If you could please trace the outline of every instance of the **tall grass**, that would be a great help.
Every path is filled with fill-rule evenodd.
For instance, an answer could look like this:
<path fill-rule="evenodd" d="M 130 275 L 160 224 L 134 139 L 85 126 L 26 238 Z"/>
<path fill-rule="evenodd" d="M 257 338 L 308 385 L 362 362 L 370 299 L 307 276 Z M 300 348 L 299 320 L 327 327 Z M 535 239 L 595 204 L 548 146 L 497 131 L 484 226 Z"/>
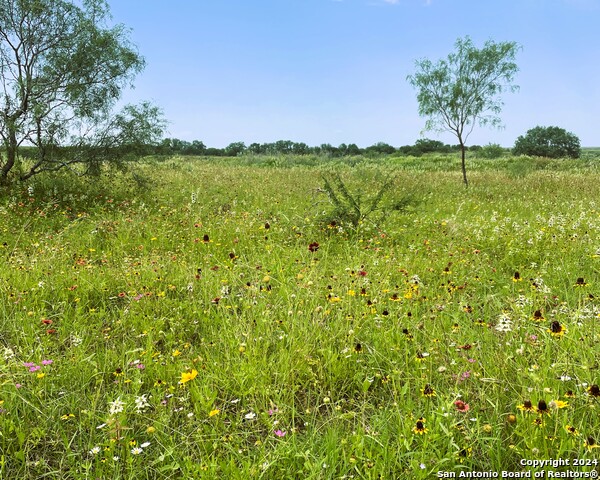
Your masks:
<path fill-rule="evenodd" d="M 150 161 L 139 167 L 149 182 L 143 186 L 121 173 L 90 183 L 75 177 L 41 178 L 4 196 L 0 208 L 0 317 L 0 478 L 430 478 L 442 471 L 523 471 L 522 459 L 584 459 L 589 465 L 576 467 L 578 473 L 595 470 L 600 436 L 598 377 L 600 222 L 596 167 L 580 162 L 515 165 L 512 160 L 472 161 L 471 188 L 464 190 L 453 164 L 434 159 L 365 161 L 334 166 L 348 189 L 371 198 L 379 191 L 378 175 L 395 174 L 387 206 L 411 193 L 415 201 L 406 209 L 391 208 L 384 224 L 363 227 L 358 233 L 322 222 L 330 206 L 321 189 L 323 167 L 286 160 L 284 164 L 256 165 L 246 159 Z"/>

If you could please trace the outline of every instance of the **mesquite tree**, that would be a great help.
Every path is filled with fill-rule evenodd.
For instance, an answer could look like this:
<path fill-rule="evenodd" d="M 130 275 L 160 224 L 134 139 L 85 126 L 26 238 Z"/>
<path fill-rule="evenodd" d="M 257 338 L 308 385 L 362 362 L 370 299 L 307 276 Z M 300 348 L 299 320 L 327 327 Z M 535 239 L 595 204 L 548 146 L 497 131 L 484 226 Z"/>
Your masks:
<path fill-rule="evenodd" d="M 447 56 L 447 60 L 439 60 L 436 64 L 425 58 L 416 61 L 416 73 L 407 77 L 410 84 L 417 89 L 417 97 L 419 104 L 419 114 L 428 118 L 424 130 L 450 131 L 457 137 L 461 148 L 463 182 L 468 186 L 465 161 L 465 142 L 476 124 L 481 125 L 500 126 L 499 114 L 503 105 L 499 95 L 507 90 L 513 92 L 519 88 L 511 83 L 518 70 L 515 59 L 519 46 L 514 42 L 500 42 L 487 41 L 481 49 L 477 49 L 469 37 L 456 40 L 454 52 Z"/>
<path fill-rule="evenodd" d="M 160 109 L 148 103 L 126 107 L 116 115 L 111 112 L 123 91 L 146 64 L 129 40 L 127 31 L 123 25 L 108 26 L 109 10 L 106 0 L 85 0 L 74 2 L 63 0 L 0 0 L 0 137 L 3 153 L 0 157 L 0 183 L 5 182 L 12 170 L 23 180 L 41 172 L 57 170 L 66 166 L 83 165 L 82 172 L 97 171 L 104 161 L 121 162 L 140 154 L 145 147 L 159 139 L 165 126 Z M 21 161 L 19 151 L 21 146 L 33 146 L 34 158 L 26 163 Z"/>

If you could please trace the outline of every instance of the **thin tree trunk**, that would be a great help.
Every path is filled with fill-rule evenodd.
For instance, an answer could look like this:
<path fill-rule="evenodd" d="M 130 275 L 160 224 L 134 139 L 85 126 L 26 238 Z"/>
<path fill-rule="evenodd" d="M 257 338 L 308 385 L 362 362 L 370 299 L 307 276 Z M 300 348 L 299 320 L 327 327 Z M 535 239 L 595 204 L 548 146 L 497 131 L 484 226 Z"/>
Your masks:
<path fill-rule="evenodd" d="M 7 159 L 6 163 L 2 167 L 0 174 L 0 182 L 4 184 L 7 182 L 9 172 L 11 171 L 16 162 L 16 154 L 18 145 L 16 138 L 16 132 L 10 130 L 9 135 L 9 141 L 6 147 L 6 153 Z"/>
<path fill-rule="evenodd" d="M 460 141 L 461 153 L 461 163 L 463 176 L 463 180 L 466 188 L 467 186 L 468 188 L 468 181 L 466 172 L 465 153 L 465 146 L 461 139 Z"/>

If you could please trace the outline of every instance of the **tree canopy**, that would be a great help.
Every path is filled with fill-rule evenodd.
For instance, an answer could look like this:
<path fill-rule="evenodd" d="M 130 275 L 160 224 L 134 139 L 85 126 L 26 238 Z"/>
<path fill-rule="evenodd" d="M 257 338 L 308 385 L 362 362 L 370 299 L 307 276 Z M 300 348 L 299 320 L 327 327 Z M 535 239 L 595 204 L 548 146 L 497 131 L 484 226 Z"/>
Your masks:
<path fill-rule="evenodd" d="M 416 73 L 407 77 L 410 84 L 416 89 L 420 115 L 428 118 L 424 130 L 451 131 L 458 139 L 461 149 L 463 181 L 468 186 L 465 162 L 465 142 L 476 125 L 488 125 L 498 127 L 500 123 L 499 113 L 503 104 L 500 95 L 507 90 L 513 92 L 519 88 L 511 83 L 518 70 L 515 57 L 519 47 L 516 42 L 499 42 L 487 41 L 481 49 L 476 48 L 469 37 L 457 39 L 454 52 L 445 59 L 434 63 L 427 59 L 416 60 Z"/>
<path fill-rule="evenodd" d="M 84 0 L 76 3 L 64 0 L 0 0 L 0 132 L 5 158 L 0 158 L 0 181 L 6 181 L 11 171 L 18 171 L 19 178 L 25 179 L 39 173 L 77 164 L 84 165 L 84 171 L 97 171 L 102 161 L 121 162 L 140 154 L 147 146 L 159 141 L 165 125 L 160 109 L 148 103 L 127 106 L 117 115 L 110 114 L 124 90 L 146 64 L 129 39 L 127 30 L 123 25 L 107 26 L 110 13 L 106 0 Z M 33 146 L 37 150 L 36 158 L 25 166 L 21 164 L 18 153 L 20 146 Z"/>
<path fill-rule="evenodd" d="M 546 127 L 538 126 L 527 131 L 525 135 L 517 138 L 513 151 L 514 155 L 527 155 L 554 158 L 579 158 L 580 154 L 580 139 L 574 134 L 556 126 Z"/>

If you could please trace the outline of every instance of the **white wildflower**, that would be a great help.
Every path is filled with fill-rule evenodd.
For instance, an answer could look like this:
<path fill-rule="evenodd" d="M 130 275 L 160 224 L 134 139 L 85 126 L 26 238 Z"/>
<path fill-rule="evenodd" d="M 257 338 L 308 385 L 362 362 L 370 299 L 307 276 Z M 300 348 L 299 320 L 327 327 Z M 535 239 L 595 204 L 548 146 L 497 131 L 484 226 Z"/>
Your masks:
<path fill-rule="evenodd" d="M 109 413 L 111 416 L 123 412 L 125 405 L 125 404 L 119 397 L 114 401 L 109 403 Z"/>
<path fill-rule="evenodd" d="M 9 347 L 5 347 L 4 350 L 3 354 L 3 358 L 6 360 L 8 360 L 14 357 L 15 355 L 14 351 Z"/>
<path fill-rule="evenodd" d="M 135 398 L 135 404 L 136 412 L 139 413 L 143 413 L 150 405 L 148 401 L 148 394 L 144 394 Z"/>
<path fill-rule="evenodd" d="M 508 332 L 512 330 L 512 321 L 508 314 L 504 313 L 499 316 L 497 325 L 495 327 L 496 330 L 500 332 Z"/>

